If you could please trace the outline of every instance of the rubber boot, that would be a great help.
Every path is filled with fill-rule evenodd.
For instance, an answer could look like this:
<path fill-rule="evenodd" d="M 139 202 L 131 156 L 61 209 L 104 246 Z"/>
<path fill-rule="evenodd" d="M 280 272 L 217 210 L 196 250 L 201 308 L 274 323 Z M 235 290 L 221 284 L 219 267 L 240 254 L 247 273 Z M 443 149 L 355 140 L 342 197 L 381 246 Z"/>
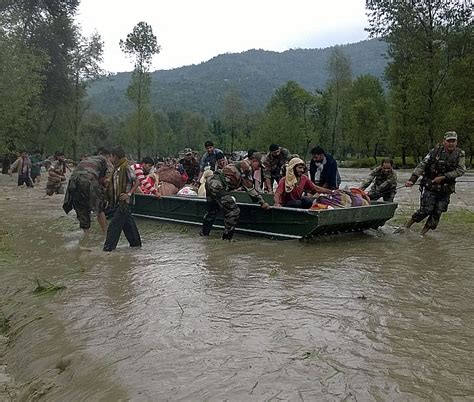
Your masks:
<path fill-rule="evenodd" d="M 230 228 L 232 229 L 225 229 L 222 235 L 222 240 L 226 240 L 231 241 L 232 238 L 234 233 L 234 228 Z"/>
<path fill-rule="evenodd" d="M 203 224 L 201 231 L 199 233 L 200 236 L 209 236 L 211 230 L 213 225 L 213 223 L 205 220 L 204 219 Z"/>

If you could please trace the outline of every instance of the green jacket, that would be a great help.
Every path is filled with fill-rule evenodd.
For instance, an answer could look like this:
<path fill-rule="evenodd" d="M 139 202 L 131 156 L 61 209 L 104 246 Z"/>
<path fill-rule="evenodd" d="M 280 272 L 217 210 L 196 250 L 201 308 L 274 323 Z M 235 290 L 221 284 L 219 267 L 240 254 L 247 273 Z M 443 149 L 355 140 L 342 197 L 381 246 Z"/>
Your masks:
<path fill-rule="evenodd" d="M 409 180 L 415 184 L 419 176 L 423 176 L 421 185 L 431 191 L 440 191 L 450 194 L 455 192 L 455 179 L 463 175 L 466 171 L 465 160 L 465 152 L 457 147 L 453 152 L 448 153 L 443 145 L 440 145 L 436 148 L 432 149 L 418 165 L 413 172 Z M 432 181 L 437 176 L 445 176 L 445 181 L 440 184 L 433 184 Z"/>
<path fill-rule="evenodd" d="M 384 192 L 388 192 L 391 190 L 395 191 L 397 184 L 397 176 L 393 168 L 390 173 L 386 173 L 383 171 L 381 166 L 379 166 L 372 171 L 367 179 L 363 183 L 360 187 L 364 190 L 368 187 L 373 183 L 372 187 L 371 192 L 375 192 L 379 193 Z"/>

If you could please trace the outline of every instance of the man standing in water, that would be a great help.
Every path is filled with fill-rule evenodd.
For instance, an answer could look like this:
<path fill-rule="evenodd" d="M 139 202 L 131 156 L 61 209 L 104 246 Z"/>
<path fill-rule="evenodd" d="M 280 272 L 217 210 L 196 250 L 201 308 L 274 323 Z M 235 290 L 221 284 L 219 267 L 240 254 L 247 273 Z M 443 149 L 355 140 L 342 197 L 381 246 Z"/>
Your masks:
<path fill-rule="evenodd" d="M 405 184 L 406 187 L 412 187 L 420 176 L 423 176 L 420 185 L 421 196 L 420 201 L 420 207 L 413 215 L 405 227 L 408 229 L 415 223 L 420 222 L 427 217 L 428 218 L 421 232 L 422 237 L 430 230 L 435 230 L 439 222 L 440 217 L 442 213 L 447 211 L 450 200 L 450 195 L 455 192 L 455 179 L 463 175 L 466 169 L 465 164 L 465 152 L 457 147 L 457 133 L 454 131 L 447 131 L 444 136 L 443 144 L 431 150 L 415 169 L 410 178 Z"/>
<path fill-rule="evenodd" d="M 240 214 L 240 210 L 236 203 L 235 198 L 228 192 L 242 187 L 245 189 L 254 202 L 258 202 L 263 209 L 270 209 L 269 204 L 264 201 L 262 197 L 255 189 L 253 183 L 253 172 L 261 167 L 262 155 L 256 151 L 249 159 L 232 163 L 225 166 L 220 170 L 215 171 L 213 176 L 208 179 L 206 183 L 207 211 L 204 217 L 202 230 L 200 232 L 200 236 L 208 236 L 211 230 L 218 212 L 222 209 L 224 212 L 224 223 L 225 229 L 221 239 L 231 241 Z"/>
<path fill-rule="evenodd" d="M 104 235 L 107 229 L 107 224 L 104 212 L 104 188 L 106 177 L 110 170 L 110 151 L 101 148 L 97 156 L 88 157 L 80 162 L 74 170 L 69 181 L 64 199 L 63 208 L 67 214 L 73 209 L 75 210 L 80 226 L 84 233 L 84 238 L 88 237 L 91 223 L 90 215 L 92 211 L 96 212 L 98 221 Z"/>
<path fill-rule="evenodd" d="M 130 247 L 142 247 L 140 235 L 129 206 L 130 200 L 133 194 L 139 186 L 139 182 L 136 177 L 133 169 L 129 164 L 124 151 L 121 146 L 117 146 L 112 149 L 112 161 L 114 168 L 111 178 L 107 188 L 107 197 L 110 207 L 114 210 L 113 215 L 107 230 L 107 234 L 103 250 L 109 252 L 116 249 L 122 230 L 129 242 Z"/>
<path fill-rule="evenodd" d="M 364 181 L 360 188 L 360 189 L 365 190 L 373 183 L 368 195 L 370 199 L 375 201 L 382 197 L 384 201 L 392 203 L 396 194 L 397 180 L 397 176 L 393 168 L 393 160 L 390 158 L 385 158 L 380 166 L 376 167 L 370 174 L 368 178 Z"/>
<path fill-rule="evenodd" d="M 10 167 L 7 173 L 11 176 L 14 171 L 18 171 L 18 186 L 22 186 L 24 183 L 28 187 L 33 188 L 33 183 L 30 175 L 32 164 L 30 159 L 26 150 L 22 150 L 19 157 L 17 159 Z"/>

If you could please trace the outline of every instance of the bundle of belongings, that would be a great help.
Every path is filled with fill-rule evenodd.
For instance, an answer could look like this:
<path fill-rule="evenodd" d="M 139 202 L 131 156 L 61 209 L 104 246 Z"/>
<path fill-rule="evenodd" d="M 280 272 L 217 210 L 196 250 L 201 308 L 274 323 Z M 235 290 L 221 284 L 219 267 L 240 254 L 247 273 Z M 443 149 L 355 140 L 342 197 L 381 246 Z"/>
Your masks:
<path fill-rule="evenodd" d="M 157 170 L 149 175 L 145 180 L 151 183 L 153 187 L 157 189 L 158 193 L 164 196 L 177 194 L 186 182 L 186 178 L 173 166 L 162 166 Z M 142 191 L 146 194 L 144 190 L 144 186 L 142 186 Z"/>
<path fill-rule="evenodd" d="M 358 188 L 351 188 L 347 190 L 340 190 L 335 194 L 331 195 L 327 194 L 321 194 L 314 200 L 313 204 L 310 209 L 316 210 L 355 207 L 366 206 L 370 205 L 370 199 L 366 193 L 362 190 Z"/>

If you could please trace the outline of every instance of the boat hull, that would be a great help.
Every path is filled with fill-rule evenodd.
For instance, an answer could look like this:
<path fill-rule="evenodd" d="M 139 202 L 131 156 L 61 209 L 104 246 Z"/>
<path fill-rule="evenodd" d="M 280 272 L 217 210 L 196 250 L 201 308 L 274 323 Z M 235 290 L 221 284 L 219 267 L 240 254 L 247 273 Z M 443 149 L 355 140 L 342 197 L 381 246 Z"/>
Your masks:
<path fill-rule="evenodd" d="M 241 211 L 239 220 L 236 230 L 238 232 L 285 239 L 300 239 L 319 235 L 363 230 L 382 226 L 388 219 L 392 218 L 397 207 L 397 203 L 375 203 L 371 206 L 312 211 L 308 210 L 291 208 L 278 208 L 272 207 L 268 210 L 264 210 L 257 204 L 242 202 L 237 202 Z M 132 212 L 134 216 L 172 222 L 197 225 L 201 225 L 206 209 L 206 200 L 198 197 L 165 196 L 158 199 L 152 196 L 136 195 L 132 206 Z M 223 227 L 223 216 L 220 212 L 216 219 L 215 227 Z"/>

